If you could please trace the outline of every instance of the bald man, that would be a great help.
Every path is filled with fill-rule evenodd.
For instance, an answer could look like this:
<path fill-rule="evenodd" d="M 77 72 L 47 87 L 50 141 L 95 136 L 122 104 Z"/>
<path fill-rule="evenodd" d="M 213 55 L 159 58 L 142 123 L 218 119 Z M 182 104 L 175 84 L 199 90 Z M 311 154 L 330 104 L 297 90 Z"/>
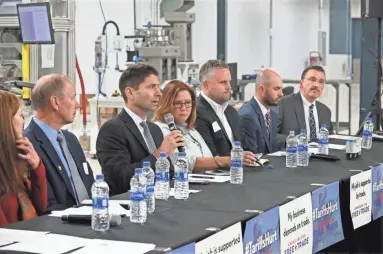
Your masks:
<path fill-rule="evenodd" d="M 283 94 L 282 90 L 283 84 L 281 77 L 275 71 L 268 69 L 262 71 L 257 75 L 256 82 L 256 88 L 254 97 L 247 103 L 238 110 L 240 117 L 240 122 L 242 134 L 242 145 L 244 149 L 256 153 L 261 153 L 266 154 L 275 152 L 279 150 L 279 147 L 277 139 L 277 114 L 269 108 L 278 105 Z"/>
<path fill-rule="evenodd" d="M 84 153 L 75 135 L 65 130 L 60 129 L 65 125 L 73 123 L 79 104 L 76 100 L 76 91 L 73 83 L 66 75 L 52 74 L 40 78 L 32 91 L 31 99 L 33 107 L 36 113 L 29 125 L 23 133 L 32 143 L 36 151 L 43 161 L 46 169 L 46 174 L 48 186 L 48 199 L 47 212 L 54 210 L 60 210 L 79 205 L 83 200 L 91 198 L 91 187 L 94 181 L 93 173 L 90 166 L 86 160 Z"/>

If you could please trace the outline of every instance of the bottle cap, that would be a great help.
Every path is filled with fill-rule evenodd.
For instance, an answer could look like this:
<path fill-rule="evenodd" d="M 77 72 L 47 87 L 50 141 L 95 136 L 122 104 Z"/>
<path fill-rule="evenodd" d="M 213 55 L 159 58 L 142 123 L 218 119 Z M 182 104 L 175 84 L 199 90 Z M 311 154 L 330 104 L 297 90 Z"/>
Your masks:
<path fill-rule="evenodd" d="M 100 174 L 96 175 L 96 180 L 104 180 L 104 175 L 103 174 Z"/>
<path fill-rule="evenodd" d="M 305 134 L 306 132 L 306 130 L 302 129 L 300 132 L 300 134 Z"/>
<path fill-rule="evenodd" d="M 239 141 L 235 141 L 235 146 L 241 146 L 241 142 Z"/>
<path fill-rule="evenodd" d="M 160 152 L 160 157 L 167 157 L 167 154 L 164 152 Z"/>
<path fill-rule="evenodd" d="M 185 157 L 186 156 L 185 152 L 179 152 L 178 155 L 178 157 Z"/>
<path fill-rule="evenodd" d="M 152 164 L 148 161 L 144 161 L 143 163 L 143 167 L 150 167 L 151 165 Z"/>
<path fill-rule="evenodd" d="M 142 174 L 142 168 L 136 168 L 135 170 L 135 174 Z"/>
<path fill-rule="evenodd" d="M 321 128 L 327 128 L 326 124 L 321 124 Z"/>

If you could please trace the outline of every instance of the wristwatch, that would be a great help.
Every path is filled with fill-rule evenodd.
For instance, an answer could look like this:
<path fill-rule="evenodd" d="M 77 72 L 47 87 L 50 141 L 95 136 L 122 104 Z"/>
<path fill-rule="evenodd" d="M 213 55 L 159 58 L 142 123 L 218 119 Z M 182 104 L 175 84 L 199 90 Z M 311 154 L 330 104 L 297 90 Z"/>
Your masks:
<path fill-rule="evenodd" d="M 214 158 L 216 163 L 218 167 L 218 168 L 222 168 L 222 167 L 219 161 L 219 156 L 215 156 Z"/>

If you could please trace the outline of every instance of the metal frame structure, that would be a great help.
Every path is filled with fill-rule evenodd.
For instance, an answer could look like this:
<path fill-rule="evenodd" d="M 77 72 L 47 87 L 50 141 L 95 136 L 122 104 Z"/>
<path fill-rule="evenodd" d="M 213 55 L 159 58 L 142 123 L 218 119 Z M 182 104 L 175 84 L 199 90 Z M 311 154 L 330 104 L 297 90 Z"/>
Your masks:
<path fill-rule="evenodd" d="M 68 8 L 68 13 L 67 17 L 54 17 L 52 11 L 52 16 L 53 28 L 55 32 L 67 32 L 67 46 L 65 52 L 68 57 L 67 64 L 62 71 L 62 73 L 67 75 L 75 82 L 76 73 L 75 64 L 76 57 L 75 48 L 75 0 L 67 0 Z M 37 81 L 40 76 L 39 73 L 39 52 L 39 45 L 30 45 L 30 81 L 33 82 Z M 9 28 L 15 28 L 19 27 L 19 22 L 17 16 L 0 16 L 0 27 Z M 41 2 L 42 1 L 30 0 L 23 0 L 23 3 Z"/>

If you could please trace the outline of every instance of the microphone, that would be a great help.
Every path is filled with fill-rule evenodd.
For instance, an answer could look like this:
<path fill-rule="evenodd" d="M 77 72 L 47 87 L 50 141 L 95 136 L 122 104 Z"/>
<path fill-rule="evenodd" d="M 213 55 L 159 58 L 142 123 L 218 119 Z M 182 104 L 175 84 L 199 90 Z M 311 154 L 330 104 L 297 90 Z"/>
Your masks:
<path fill-rule="evenodd" d="M 168 113 L 164 115 L 164 119 L 170 130 L 171 131 L 178 130 L 178 129 L 175 123 L 173 115 L 170 113 Z M 178 149 L 179 152 L 185 152 L 185 150 L 184 146 L 179 146 Z"/>
<path fill-rule="evenodd" d="M 61 219 L 66 222 L 74 224 L 83 224 L 87 225 L 91 224 L 92 216 L 90 215 L 72 215 L 68 214 L 66 215 L 62 215 Z M 111 215 L 110 216 L 110 227 L 118 226 L 121 225 L 122 220 L 120 215 L 113 214 Z"/>

